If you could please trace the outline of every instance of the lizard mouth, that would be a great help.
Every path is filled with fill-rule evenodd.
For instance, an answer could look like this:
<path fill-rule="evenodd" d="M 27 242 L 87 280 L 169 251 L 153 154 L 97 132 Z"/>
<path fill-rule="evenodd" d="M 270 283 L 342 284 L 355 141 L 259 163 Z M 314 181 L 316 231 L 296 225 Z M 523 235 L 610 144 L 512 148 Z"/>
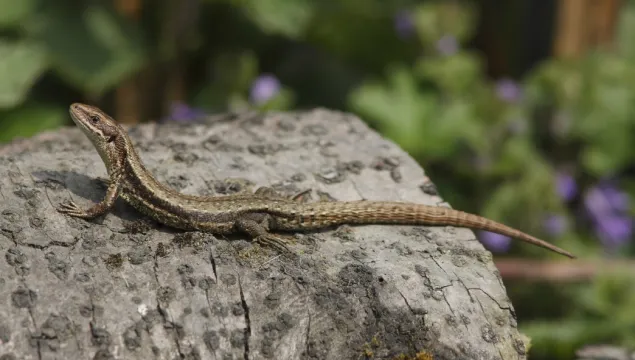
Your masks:
<path fill-rule="evenodd" d="M 77 125 L 81 127 L 85 126 L 83 122 L 84 122 L 82 118 L 87 118 L 88 116 L 87 111 L 83 108 L 81 104 L 75 103 L 70 106 L 69 112 L 72 119 L 75 123 Z"/>
<path fill-rule="evenodd" d="M 72 120 L 93 143 L 105 141 L 109 142 L 114 140 L 114 136 L 110 136 L 104 139 L 102 135 L 102 130 L 90 124 L 90 120 L 91 112 L 89 106 L 78 103 L 73 103 L 69 108 L 69 112 Z"/>

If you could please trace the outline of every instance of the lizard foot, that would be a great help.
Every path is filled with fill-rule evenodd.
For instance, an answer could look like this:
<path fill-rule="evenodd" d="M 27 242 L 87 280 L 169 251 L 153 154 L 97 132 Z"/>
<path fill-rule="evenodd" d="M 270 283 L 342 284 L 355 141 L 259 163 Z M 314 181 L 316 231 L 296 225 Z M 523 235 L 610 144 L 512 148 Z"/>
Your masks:
<path fill-rule="evenodd" d="M 300 202 L 307 202 L 309 199 L 311 195 L 312 189 L 309 188 L 299 192 L 296 194 L 290 197 L 291 199 L 292 200 Z"/>
<path fill-rule="evenodd" d="M 271 234 L 267 234 L 265 235 L 261 235 L 254 238 L 254 241 L 264 246 L 270 246 L 287 253 L 293 253 L 293 251 L 289 248 L 287 244 L 288 242 L 282 238 Z"/>
<path fill-rule="evenodd" d="M 90 216 L 88 213 L 80 208 L 71 200 L 71 201 L 66 202 L 59 205 L 61 206 L 57 208 L 57 211 L 61 213 L 66 214 L 70 216 L 82 218 L 89 218 Z"/>
<path fill-rule="evenodd" d="M 280 198 L 284 198 L 284 196 L 283 196 L 277 192 L 272 188 L 267 186 L 261 186 L 254 191 L 254 195 L 266 197 L 274 199 Z"/>

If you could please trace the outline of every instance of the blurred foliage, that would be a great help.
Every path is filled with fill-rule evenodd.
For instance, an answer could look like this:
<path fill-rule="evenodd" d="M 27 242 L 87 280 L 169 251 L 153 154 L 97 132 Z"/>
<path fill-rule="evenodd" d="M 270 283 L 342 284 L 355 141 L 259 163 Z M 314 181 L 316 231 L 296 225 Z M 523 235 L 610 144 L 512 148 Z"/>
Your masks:
<path fill-rule="evenodd" d="M 635 313 L 632 308 L 635 298 L 635 280 L 631 274 L 613 274 L 599 277 L 591 286 L 569 292 L 569 298 L 558 299 L 574 306 L 570 306 L 570 316 L 563 321 L 535 320 L 521 326 L 521 330 L 532 338 L 532 358 L 571 358 L 574 351 L 586 345 L 593 344 L 613 344 L 632 349 L 635 348 L 635 338 L 632 333 L 635 326 Z"/>
<path fill-rule="evenodd" d="M 68 123 L 67 106 L 72 101 L 101 102 L 109 98 L 122 82 L 143 73 L 158 77 L 177 65 L 186 69 L 186 102 L 198 111 L 217 112 L 250 108 L 282 110 L 322 106 L 354 112 L 417 159 L 438 186 L 442 197 L 458 208 L 475 212 L 533 233 L 585 257 L 628 257 L 633 255 L 633 209 L 629 204 L 635 189 L 635 0 L 622 2 L 614 48 L 595 50 L 576 60 L 547 59 L 519 79 L 490 79 L 485 70 L 486 59 L 470 46 L 479 20 L 478 3 L 466 1 L 366 0 L 317 1 L 311 0 L 162 0 L 147 6 L 137 22 L 120 15 L 105 2 L 74 0 L 0 0 L 0 143 Z M 568 305 L 542 318 L 531 310 L 552 304 L 544 290 L 521 292 L 512 283 L 509 288 L 521 319 L 521 329 L 532 337 L 532 354 L 546 358 L 570 358 L 573 350 L 585 343 L 604 342 L 635 347 L 635 288 L 632 275 L 616 278 L 604 275 L 591 283 L 557 288 L 552 295 Z M 507 242 L 480 237 L 492 251 L 520 253 L 528 256 L 556 259 L 556 255 L 528 246 L 508 248 Z M 533 321 L 522 321 L 523 314 L 532 314 Z"/>

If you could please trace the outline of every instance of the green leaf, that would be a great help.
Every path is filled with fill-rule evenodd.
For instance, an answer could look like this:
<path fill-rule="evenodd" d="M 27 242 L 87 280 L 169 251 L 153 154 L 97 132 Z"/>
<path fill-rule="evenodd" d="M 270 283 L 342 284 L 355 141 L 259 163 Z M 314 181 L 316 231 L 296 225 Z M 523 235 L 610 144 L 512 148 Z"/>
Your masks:
<path fill-rule="evenodd" d="M 310 24 L 316 5 L 312 0 L 251 0 L 247 1 L 240 1 L 243 5 L 250 19 L 262 28 L 264 32 L 272 34 L 278 34 L 297 39 L 301 37 Z"/>
<path fill-rule="evenodd" d="M 260 111 L 285 111 L 290 109 L 294 103 L 295 97 L 292 91 L 286 88 L 282 88 L 276 95 L 263 104 L 254 106 L 252 106 Z"/>
<path fill-rule="evenodd" d="M 482 61 L 476 55 L 464 52 L 452 56 L 446 57 L 424 58 L 416 64 L 416 73 L 423 78 L 431 80 L 444 91 L 450 94 L 458 94 L 466 92 L 473 88 L 482 77 L 483 71 Z"/>
<path fill-rule="evenodd" d="M 429 135 L 432 130 L 426 127 L 426 119 L 431 118 L 436 110 L 438 104 L 434 95 L 419 92 L 414 78 L 407 68 L 399 66 L 390 69 L 389 78 L 389 83 L 385 85 L 375 82 L 370 82 L 365 84 L 353 91 L 349 100 L 352 108 L 360 113 L 369 120 L 374 121 L 383 133 L 389 138 L 394 140 L 408 152 L 420 152 L 425 146 L 433 146 L 425 140 L 435 141 Z"/>
<path fill-rule="evenodd" d="M 446 158 L 453 154 L 457 149 L 467 144 L 471 148 L 483 148 L 485 144 L 484 126 L 477 116 L 474 102 L 459 98 L 449 98 L 442 104 L 435 93 L 420 90 L 412 71 L 402 65 L 390 68 L 387 84 L 370 82 L 363 85 L 352 93 L 350 99 L 351 107 L 376 125 L 384 135 L 393 140 L 413 155 L 420 154 L 427 159 Z"/>
<path fill-rule="evenodd" d="M 620 53 L 630 59 L 635 59 L 635 2 L 631 1 L 623 4 L 619 12 L 619 18 L 616 33 L 616 40 Z"/>
<path fill-rule="evenodd" d="M 582 319 L 565 319 L 558 321 L 533 321 L 527 322 L 521 327 L 521 331 L 532 339 L 532 354 L 543 358 L 564 359 L 571 356 L 574 351 L 587 343 L 598 341 L 598 339 L 606 338 L 608 334 L 614 334 L 616 329 L 615 324 L 609 321 L 602 321 Z"/>
<path fill-rule="evenodd" d="M 609 342 L 613 345 L 631 347 L 635 344 L 635 312 L 632 305 L 635 300 L 634 283 L 631 275 L 627 268 L 601 272 L 594 279 L 591 284 L 587 284 L 575 294 L 576 305 L 564 321 L 555 322 L 547 321 L 531 321 L 524 324 L 521 330 L 532 338 L 536 349 L 544 349 L 549 346 L 574 349 L 591 342 L 598 343 Z M 553 354 L 549 358 L 556 358 Z"/>
<path fill-rule="evenodd" d="M 198 107 L 205 108 L 215 111 L 226 111 L 232 109 L 241 109 L 249 106 L 244 95 L 249 89 L 251 84 L 258 73 L 258 58 L 251 52 L 247 51 L 240 53 L 225 53 L 220 55 L 214 59 L 212 81 L 208 81 L 195 97 L 194 102 Z"/>
<path fill-rule="evenodd" d="M 33 12 L 35 8 L 36 2 L 35 0 L 21 0 L 17 1 L 13 0 L 0 0 L 0 27 L 10 27 L 19 25 L 20 21 L 21 21 Z"/>
<path fill-rule="evenodd" d="M 508 183 L 503 183 L 494 190 L 489 196 L 489 200 L 481 210 L 480 212 L 483 216 L 500 221 L 507 222 L 511 214 L 508 210 L 517 207 L 518 193 L 518 188 L 515 183 L 507 182 Z"/>
<path fill-rule="evenodd" d="M 503 182 L 487 197 L 488 199 L 480 213 L 486 217 L 507 223 L 512 226 L 524 229 L 530 233 L 541 231 L 545 214 L 559 211 L 561 204 L 556 194 L 550 167 L 533 151 L 520 143 L 506 147 L 505 151 L 516 152 L 511 157 L 516 158 L 520 165 L 507 175 L 507 179 Z M 538 249 L 532 247 L 526 250 L 541 253 Z M 526 163 L 521 162 L 523 158 L 528 159 Z"/>
<path fill-rule="evenodd" d="M 541 162 L 541 160 L 536 150 L 535 145 L 526 138 L 514 137 L 506 141 L 503 145 L 498 162 L 496 165 L 496 170 L 501 174 L 512 174 L 517 172 L 521 172 Z"/>
<path fill-rule="evenodd" d="M 68 118 L 67 110 L 64 108 L 33 104 L 29 104 L 0 114 L 0 142 L 7 142 L 17 137 L 30 137 L 42 131 L 56 128 L 64 125 Z"/>
<path fill-rule="evenodd" d="M 439 109 L 439 113 L 427 119 L 428 126 L 434 129 L 431 134 L 435 140 L 430 142 L 430 146 L 428 150 L 439 154 L 444 153 L 449 154 L 457 145 L 461 141 L 468 145 L 471 150 L 484 149 L 489 141 L 485 133 L 486 129 L 475 113 L 475 103 L 459 98 L 455 98 L 443 104 Z M 432 145 L 437 145 L 436 149 L 431 148 Z"/>
<path fill-rule="evenodd" d="M 415 7 L 413 12 L 414 22 L 419 39 L 423 42 L 424 46 L 431 47 L 435 44 L 438 39 L 445 35 L 450 35 L 455 37 L 459 41 L 465 41 L 472 37 L 477 23 L 476 12 L 476 6 L 466 2 L 460 4 L 452 2 L 426 2 Z"/>
<path fill-rule="evenodd" d="M 24 101 L 30 88 L 36 80 L 47 67 L 47 63 L 46 54 L 42 47 L 32 43 L 26 42 L 16 42 L 0 41 L 0 80 L 0 108 L 8 108 L 16 106 Z"/>
<path fill-rule="evenodd" d="M 108 8 L 93 2 L 75 10 L 67 9 L 53 5 L 44 11 L 26 26 L 27 31 L 44 45 L 49 53 L 55 70 L 65 79 L 80 89 L 88 92 L 94 96 L 98 96 L 116 85 L 123 79 L 131 75 L 143 66 L 145 58 L 144 44 L 141 40 L 138 29 L 125 22 Z"/>
<path fill-rule="evenodd" d="M 597 147 L 588 147 L 583 150 L 582 157 L 582 162 L 584 166 L 588 171 L 596 176 L 601 176 L 614 173 L 617 168 L 621 165 L 623 165 L 623 156 L 617 156 L 619 153 L 607 149 L 607 150 Z"/>
<path fill-rule="evenodd" d="M 258 74 L 259 69 L 258 58 L 252 51 L 246 51 L 241 53 L 224 53 L 218 56 L 214 62 L 214 83 L 223 88 L 223 91 L 236 92 L 247 92 L 254 79 Z"/>

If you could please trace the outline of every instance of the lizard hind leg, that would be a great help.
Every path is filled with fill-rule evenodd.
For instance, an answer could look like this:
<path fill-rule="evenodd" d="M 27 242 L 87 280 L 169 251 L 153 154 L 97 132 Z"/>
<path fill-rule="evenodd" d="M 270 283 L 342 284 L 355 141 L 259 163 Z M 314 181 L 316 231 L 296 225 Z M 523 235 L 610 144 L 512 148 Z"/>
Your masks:
<path fill-rule="evenodd" d="M 261 186 L 254 191 L 254 195 L 266 197 L 271 198 L 284 198 L 284 196 L 276 191 L 271 187 L 265 186 Z"/>
<path fill-rule="evenodd" d="M 235 225 L 236 229 L 251 236 L 254 241 L 265 246 L 270 246 L 287 253 L 293 253 L 287 245 L 287 241 L 276 235 L 269 232 L 268 229 L 268 214 L 246 214 L 240 219 L 236 220 Z"/>
<path fill-rule="evenodd" d="M 296 201 L 300 202 L 304 202 L 309 195 L 312 190 L 308 189 L 303 190 L 295 194 L 287 196 L 275 190 L 272 187 L 262 186 L 255 190 L 254 195 L 259 196 L 267 197 L 273 199 L 280 199 Z"/>

